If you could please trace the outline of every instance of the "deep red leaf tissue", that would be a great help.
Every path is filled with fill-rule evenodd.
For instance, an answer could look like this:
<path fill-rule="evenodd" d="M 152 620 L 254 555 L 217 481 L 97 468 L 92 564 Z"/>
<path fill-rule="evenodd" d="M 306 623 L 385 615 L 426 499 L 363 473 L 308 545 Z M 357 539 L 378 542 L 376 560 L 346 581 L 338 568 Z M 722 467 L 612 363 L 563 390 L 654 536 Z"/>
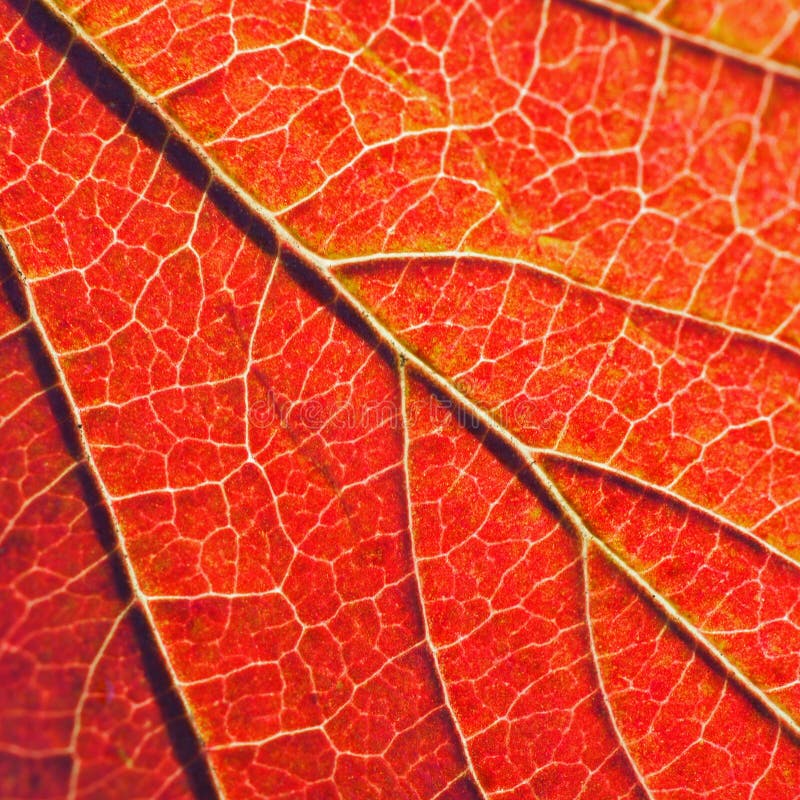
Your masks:
<path fill-rule="evenodd" d="M 794 1 L 342 0 L 0 0 L 0 798 L 22 799 L 536 800 L 780 800 L 800 797 L 800 7 Z"/>

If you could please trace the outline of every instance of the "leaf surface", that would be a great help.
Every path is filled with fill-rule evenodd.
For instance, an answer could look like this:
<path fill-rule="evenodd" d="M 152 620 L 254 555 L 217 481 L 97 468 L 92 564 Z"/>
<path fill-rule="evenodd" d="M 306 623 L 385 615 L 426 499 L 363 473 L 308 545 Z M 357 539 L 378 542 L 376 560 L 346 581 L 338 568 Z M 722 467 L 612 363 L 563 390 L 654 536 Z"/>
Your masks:
<path fill-rule="evenodd" d="M 46 424 L 65 431 L 45 460 L 14 453 L 40 450 L 31 422 L 11 426 L 9 537 L 33 554 L 51 523 L 79 538 L 88 564 L 112 570 L 105 589 L 91 583 L 75 622 L 55 628 L 52 640 L 81 651 L 52 674 L 59 686 L 80 680 L 44 747 L 30 723 L 53 716 L 45 690 L 19 708 L 25 748 L 7 745 L 11 797 L 87 796 L 106 780 L 105 796 L 132 796 L 123 779 L 155 796 L 472 798 L 797 797 L 800 783 L 800 667 L 798 267 L 799 92 L 792 59 L 794 11 L 768 15 L 757 36 L 738 29 L 736 5 L 689 22 L 673 7 L 648 9 L 650 26 L 587 4 L 424 4 L 186 4 L 162 3 L 2 7 L 0 214 L 12 290 L 30 302 L 8 325 L 10 344 L 23 329 L 37 344 L 13 369 L 29 377 L 52 359 L 54 378 L 7 390 L 10 415 L 55 383 L 64 409 Z M 109 651 L 127 664 L 114 678 L 143 708 L 126 736 L 161 743 L 160 758 L 123 756 L 124 769 L 98 746 L 81 753 L 86 730 L 117 744 L 125 739 L 100 715 L 82 720 Z M 46 583 L 34 554 L 13 563 L 9 609 L 33 608 L 41 601 L 19 588 Z M 71 572 L 49 572 L 53 605 L 73 619 Z M 66 778 L 42 789 L 32 782 L 30 760 L 53 755 Z M 94 490 L 88 497 L 57 477 L 77 460 Z M 88 502 L 105 520 L 105 532 L 69 523 Z M 18 672 L 15 637 L 35 635 L 4 630 L 3 670 Z M 60 523 L 17 521 L 42 496 Z M 31 649 L 29 659 L 40 670 L 48 656 Z"/>
<path fill-rule="evenodd" d="M 3 293 L 0 297 L 0 372 L 3 376 L 0 439 L 4 455 L 0 480 L 3 500 L 0 515 L 3 524 L 0 605 L 2 616 L 0 767 L 0 786 L 4 797 L 104 797 L 113 794 L 134 798 L 190 798 L 210 785 L 197 747 L 140 608 L 136 608 L 114 544 L 109 518 L 76 441 L 74 423 L 8 259 L 0 261 Z"/>

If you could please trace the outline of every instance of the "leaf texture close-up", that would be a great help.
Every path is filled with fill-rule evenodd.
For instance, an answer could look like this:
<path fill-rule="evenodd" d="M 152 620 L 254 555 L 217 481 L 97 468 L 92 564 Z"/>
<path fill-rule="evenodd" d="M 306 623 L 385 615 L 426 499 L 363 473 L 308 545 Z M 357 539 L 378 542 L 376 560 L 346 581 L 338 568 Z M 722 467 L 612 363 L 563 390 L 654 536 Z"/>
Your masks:
<path fill-rule="evenodd" d="M 0 0 L 0 799 L 5 800 L 250 800 L 618 800 L 780 800 L 800 797 L 800 6 L 795 2 L 601 0 Z"/>

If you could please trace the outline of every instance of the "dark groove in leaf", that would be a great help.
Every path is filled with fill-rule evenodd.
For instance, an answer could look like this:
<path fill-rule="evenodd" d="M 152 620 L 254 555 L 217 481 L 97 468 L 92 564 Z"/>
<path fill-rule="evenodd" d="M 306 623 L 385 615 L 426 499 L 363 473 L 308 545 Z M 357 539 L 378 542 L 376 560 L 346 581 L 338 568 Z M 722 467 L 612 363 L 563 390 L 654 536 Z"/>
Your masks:
<path fill-rule="evenodd" d="M 181 698 L 170 680 L 167 666 L 156 644 L 148 621 L 140 606 L 136 605 L 131 609 L 130 617 L 135 637 L 141 649 L 144 670 L 155 694 L 176 758 L 183 765 L 184 773 L 193 792 L 199 800 L 218 800 L 219 796 L 213 782 L 209 766 L 203 751 L 203 746 L 188 716 Z"/>
<path fill-rule="evenodd" d="M 441 796 L 441 800 L 448 800 L 452 797 L 461 800 L 482 800 L 483 796 L 476 787 L 474 782 L 471 778 L 464 776 L 455 783 L 448 792 Z"/>
<path fill-rule="evenodd" d="M 393 352 L 376 334 L 370 326 L 351 304 L 338 295 L 332 285 L 325 282 L 311 266 L 291 250 L 283 249 L 281 257 L 282 263 L 289 275 L 301 290 L 329 309 L 332 314 L 352 331 L 376 352 L 390 367 L 395 368 L 397 360 Z"/>
<path fill-rule="evenodd" d="M 4 248 L 0 247 L 0 283 L 3 287 L 3 291 L 12 308 L 22 324 L 30 318 L 30 311 L 20 278 L 15 271 Z"/>
<path fill-rule="evenodd" d="M 29 2 L 25 0 L 9 0 L 10 4 L 26 19 L 33 30 L 41 38 L 44 43 L 60 52 L 65 52 L 69 47 L 72 39 L 70 31 L 59 20 L 55 19 L 49 10 L 40 3 L 35 1 Z"/>
<path fill-rule="evenodd" d="M 61 389 L 58 376 L 44 350 L 35 331 L 29 326 L 22 334 L 32 365 L 41 384 L 45 390 L 45 397 L 59 426 L 61 437 L 68 453 L 77 462 L 82 461 L 83 455 L 79 437 L 65 396 Z"/>

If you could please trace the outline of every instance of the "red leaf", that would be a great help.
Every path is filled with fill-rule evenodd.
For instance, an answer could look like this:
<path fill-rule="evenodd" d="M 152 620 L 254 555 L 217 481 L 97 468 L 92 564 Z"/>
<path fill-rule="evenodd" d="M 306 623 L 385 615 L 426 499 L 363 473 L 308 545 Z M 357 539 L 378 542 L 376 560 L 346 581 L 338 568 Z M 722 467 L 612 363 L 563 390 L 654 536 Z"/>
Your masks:
<path fill-rule="evenodd" d="M 793 9 L 723 4 L 477 3 L 179 3 L 7 3 L 0 7 L 0 216 L 7 299 L 0 308 L 3 516 L 0 779 L 4 797 L 549 798 L 787 798 L 800 796 L 800 547 L 799 279 L 800 37 Z"/>
<path fill-rule="evenodd" d="M 71 415 L 45 353 L 36 339 L 35 325 L 7 261 L 0 262 L 4 291 L 0 298 L 0 360 L 2 376 L 0 441 L 3 451 L 0 516 L 3 522 L 0 601 L 3 650 L 0 660 L 2 723 L 0 727 L 0 785 L 3 797 L 82 797 L 179 798 L 201 793 L 210 781 L 198 761 L 197 744 L 182 715 L 181 703 L 170 683 L 140 609 L 135 606 L 113 538 L 110 520 L 85 463 L 81 463 Z"/>

